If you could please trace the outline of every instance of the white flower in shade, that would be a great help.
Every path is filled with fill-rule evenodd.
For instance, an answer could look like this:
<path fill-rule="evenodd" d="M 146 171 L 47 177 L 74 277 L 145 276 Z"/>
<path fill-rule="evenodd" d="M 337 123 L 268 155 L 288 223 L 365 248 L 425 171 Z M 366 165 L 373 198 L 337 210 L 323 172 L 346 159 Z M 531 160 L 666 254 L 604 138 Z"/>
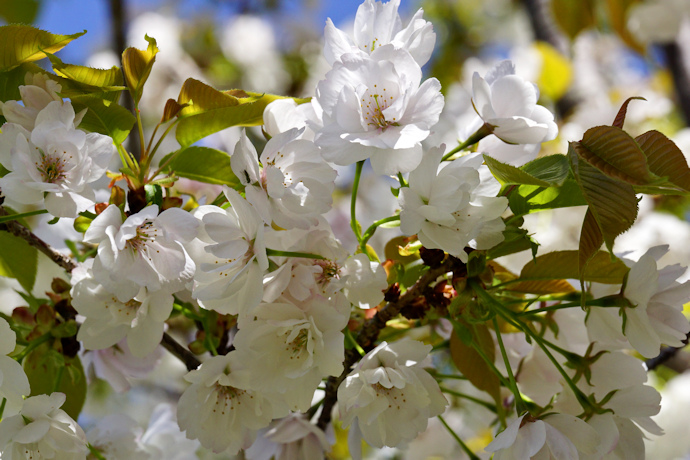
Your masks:
<path fill-rule="evenodd" d="M 409 175 L 409 187 L 401 188 L 399 197 L 401 208 L 400 216 L 401 230 L 405 235 L 416 235 L 425 247 L 441 249 L 466 262 L 468 257 L 465 251 L 466 245 L 478 249 L 488 249 L 503 241 L 504 222 L 500 217 L 507 207 L 507 198 L 481 195 L 479 167 L 483 158 L 477 154 L 470 154 L 448 163 L 440 164 L 445 146 L 439 148 L 433 148 L 427 152 L 425 161 Z"/>
<path fill-rule="evenodd" d="M 536 104 L 539 98 L 538 89 L 531 83 L 516 75 L 513 63 L 509 61 L 502 61 L 482 78 L 475 72 L 473 76 L 472 102 L 476 111 L 484 122 L 494 126 L 493 134 L 505 142 L 519 144 L 535 144 L 555 139 L 558 129 L 552 113 L 544 107 Z"/>
<path fill-rule="evenodd" d="M 44 394 L 31 397 L 25 400 L 21 412 L 16 415 L 4 418 L 0 424 L 0 451 L 3 460 L 38 459 L 71 460 L 85 460 L 88 452 L 85 434 L 76 422 L 60 408 L 64 403 L 66 398 L 63 393 L 53 393 L 49 396 Z"/>
<path fill-rule="evenodd" d="M 120 300 L 117 295 L 108 291 L 93 278 L 90 268 L 95 262 L 88 261 L 76 275 L 71 293 L 73 306 L 82 315 L 86 317 L 78 332 L 77 337 L 83 344 L 86 349 L 97 350 L 111 347 L 126 337 L 128 346 L 134 356 L 141 358 L 153 352 L 162 339 L 165 323 L 172 311 L 174 299 L 172 295 L 165 291 L 149 291 L 144 287 L 139 288 L 139 292 L 132 298 L 125 301 Z"/>
<path fill-rule="evenodd" d="M 194 277 L 192 295 L 203 308 L 215 310 L 223 314 L 245 315 L 261 301 L 263 290 L 262 282 L 264 273 L 268 268 L 268 261 L 264 239 L 264 224 L 252 205 L 243 198 L 235 190 L 225 187 L 224 192 L 232 206 L 227 209 L 211 206 L 202 206 L 196 209 L 194 215 L 204 223 L 197 239 L 186 246 L 198 267 Z"/>
<path fill-rule="evenodd" d="M 36 117 L 36 126 L 30 133 L 18 125 L 4 125 L 0 146 L 6 151 L 0 155 L 0 163 L 11 172 L 0 180 L 0 187 L 6 196 L 22 204 L 33 204 L 45 201 L 47 211 L 57 217 L 75 217 L 80 212 L 85 210 L 95 202 L 95 195 L 89 184 L 102 177 L 115 151 L 111 138 L 97 133 L 86 133 L 74 128 L 75 113 L 70 102 L 54 102 L 49 103 Z"/>
<path fill-rule="evenodd" d="M 657 262 L 668 250 L 668 246 L 657 246 L 650 249 L 636 262 L 623 259 L 631 267 L 623 295 L 635 306 L 631 308 L 624 308 L 625 322 L 618 311 L 606 311 L 612 309 L 592 307 L 586 322 L 591 340 L 614 346 L 625 346 L 626 339 L 633 348 L 646 358 L 652 358 L 658 355 L 662 344 L 677 347 L 683 346 L 683 341 L 690 330 L 690 324 L 682 313 L 682 305 L 690 300 L 690 282 L 680 283 L 676 281 L 687 269 L 679 265 L 667 266 L 661 269 L 657 269 Z"/>
<path fill-rule="evenodd" d="M 150 418 L 148 428 L 142 436 L 140 440 L 153 459 L 178 460 L 187 460 L 196 458 L 196 452 L 200 446 L 197 440 L 188 439 L 182 431 L 180 431 L 173 406 L 169 404 L 162 403 L 156 406 Z"/>
<path fill-rule="evenodd" d="M 388 286 L 386 272 L 379 263 L 370 261 L 366 254 L 360 253 L 352 256 L 346 260 L 342 271 L 342 275 L 345 279 L 344 292 L 350 302 L 360 308 L 367 309 L 377 306 L 384 298 L 384 291 Z"/>
<path fill-rule="evenodd" d="M 110 414 L 98 420 L 95 426 L 86 433 L 86 437 L 89 443 L 96 450 L 105 458 L 110 459 L 146 460 L 151 457 L 144 449 L 139 439 L 143 431 L 135 421 L 128 416 L 121 414 Z"/>
<path fill-rule="evenodd" d="M 24 76 L 26 84 L 18 87 L 21 98 L 21 102 L 12 100 L 5 102 L 0 102 L 0 111 L 8 123 L 19 125 L 29 131 L 33 130 L 35 125 L 37 115 L 42 110 L 50 103 L 54 101 L 63 102 L 62 98 L 58 94 L 62 89 L 61 85 L 47 76 L 49 75 L 38 73 L 34 74 L 28 73 Z M 74 122 L 74 126 L 78 125 L 82 117 L 78 115 Z"/>
<path fill-rule="evenodd" d="M 323 157 L 328 161 L 340 165 L 348 165 L 370 158 L 373 169 L 378 174 L 395 174 L 399 172 L 409 172 L 418 166 L 422 159 L 421 143 L 429 134 L 432 126 L 438 121 L 444 103 L 439 81 L 434 78 L 421 82 L 422 75 L 420 67 L 408 53 L 389 44 L 378 48 L 369 56 L 350 54 L 343 55 L 341 59 L 317 86 L 315 97 L 312 101 L 318 114 L 322 116 L 323 126 L 315 135 L 315 143 L 322 148 Z"/>
<path fill-rule="evenodd" d="M 196 235 L 199 223 L 191 214 L 178 208 L 171 208 L 160 213 L 157 205 L 148 206 L 139 212 L 124 219 L 120 210 L 116 205 L 109 205 L 91 224 L 84 236 L 84 242 L 98 244 L 98 253 L 93 265 L 93 275 L 96 281 L 104 286 L 109 292 L 114 293 L 121 302 L 127 302 L 140 294 L 140 290 L 143 286 L 150 293 L 161 290 L 171 293 L 180 290 L 193 274 L 194 265 L 181 244 L 191 241 Z"/>
<path fill-rule="evenodd" d="M 310 126 L 320 124 L 312 105 L 308 103 L 299 104 L 292 98 L 276 99 L 266 106 L 263 115 L 263 128 L 270 136 L 274 137 L 281 133 L 286 132 L 294 128 L 301 130 L 305 128 L 300 134 L 299 139 L 313 140 L 314 133 Z"/>
<path fill-rule="evenodd" d="M 218 453 L 227 450 L 229 454 L 236 453 L 240 448 L 249 448 L 254 441 L 258 430 L 269 425 L 272 419 L 287 415 L 288 409 L 278 406 L 260 393 L 255 391 L 236 374 L 243 372 L 243 365 L 235 356 L 237 352 L 232 352 L 227 355 L 216 356 L 204 362 L 199 369 L 190 372 L 185 377 L 192 385 L 183 392 L 178 404 L 178 423 L 181 429 L 186 431 L 187 436 L 192 439 L 198 439 L 203 446 Z"/>
<path fill-rule="evenodd" d="M 83 366 L 88 376 L 93 375 L 105 381 L 119 394 L 130 389 L 130 378 L 144 378 L 155 368 L 162 358 L 163 352 L 162 347 L 156 347 L 154 351 L 142 357 L 135 356 L 130 350 L 126 338 L 114 345 L 104 349 L 92 350 L 81 355 Z"/>
<path fill-rule="evenodd" d="M 525 419 L 526 413 L 514 421 L 484 449 L 488 452 L 495 452 L 493 460 L 502 460 L 533 459 L 547 460 L 551 459 L 564 460 L 576 460 L 583 454 L 594 454 L 600 442 L 600 438 L 595 429 L 579 418 L 565 414 L 558 414 L 548 415 L 539 420 L 531 418 Z"/>
<path fill-rule="evenodd" d="M 369 54 L 378 48 L 389 43 L 397 48 L 405 50 L 410 53 L 417 63 L 422 66 L 429 60 L 434 48 L 436 37 L 431 23 L 422 19 L 423 12 L 420 8 L 404 29 L 398 11 L 400 0 L 395 0 L 385 3 L 371 0 L 367 0 L 358 7 L 354 25 L 354 37 L 349 36 L 335 27 L 329 17 L 324 33 L 325 38 L 324 54 L 329 64 L 333 65 L 343 54 L 352 53 L 362 53 Z"/>
<path fill-rule="evenodd" d="M 429 418 L 442 414 L 448 404 L 436 381 L 419 365 L 427 356 L 432 347 L 409 339 L 402 339 L 391 344 L 383 342 L 363 358 L 340 386 L 338 390 L 338 403 L 341 419 L 345 427 L 352 425 L 350 432 L 350 451 L 355 458 L 361 458 L 360 437 L 364 438 L 370 445 L 375 447 L 394 446 L 410 441 L 426 429 Z"/>
<path fill-rule="evenodd" d="M 644 43 L 670 43 L 674 41 L 679 34 L 683 22 L 688 18 L 690 11 L 690 1 L 686 0 L 653 0 L 634 4 L 630 9 L 627 15 L 627 27 L 638 40 Z"/>
<path fill-rule="evenodd" d="M 332 195 L 335 185 L 336 171 L 325 162 L 313 142 L 298 138 L 302 131 L 294 128 L 286 132 L 278 134 L 271 138 L 265 146 L 260 158 L 263 168 L 259 171 L 256 151 L 244 132 L 237 144 L 231 159 L 232 169 L 245 187 L 246 198 L 258 211 L 266 224 L 274 223 L 283 228 L 299 227 L 305 229 L 318 223 L 318 217 L 330 210 L 332 203 Z"/>
<path fill-rule="evenodd" d="M 309 409 L 316 389 L 325 376 L 338 376 L 343 370 L 342 362 L 344 358 L 344 336 L 341 331 L 349 322 L 349 305 L 341 300 L 335 307 L 326 299 L 318 295 L 314 295 L 297 306 L 282 298 L 273 303 L 262 303 L 253 311 L 254 321 L 241 321 L 233 343 L 236 348 L 238 358 L 244 362 L 249 376 L 251 388 L 263 393 L 277 394 L 295 411 L 305 411 Z"/>
<path fill-rule="evenodd" d="M 265 432 L 259 435 L 255 443 L 245 451 L 246 460 L 321 460 L 325 458 L 325 453 L 329 451 L 334 439 L 329 440 L 324 432 L 315 425 L 311 423 L 301 414 L 293 413 L 282 419 L 274 421 Z"/>
<path fill-rule="evenodd" d="M 31 391 L 28 379 L 21 365 L 15 360 L 5 355 L 14 351 L 16 344 L 16 334 L 10 327 L 6 320 L 0 317 L 0 399 L 6 398 L 5 409 L 3 413 L 5 417 L 16 414 L 20 409 L 24 401 L 22 396 L 31 394 Z"/>

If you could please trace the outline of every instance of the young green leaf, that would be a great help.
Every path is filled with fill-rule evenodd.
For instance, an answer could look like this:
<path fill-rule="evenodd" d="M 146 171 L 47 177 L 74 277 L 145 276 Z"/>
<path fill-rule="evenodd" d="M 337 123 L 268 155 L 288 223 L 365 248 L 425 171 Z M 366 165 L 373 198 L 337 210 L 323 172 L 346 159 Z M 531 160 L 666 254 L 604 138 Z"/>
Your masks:
<path fill-rule="evenodd" d="M 523 184 L 547 187 L 551 185 L 550 183 L 539 179 L 525 172 L 521 169 L 501 162 L 487 155 L 483 155 L 486 164 L 495 178 L 503 185 L 512 184 Z"/>
<path fill-rule="evenodd" d="M 255 126 L 263 124 L 263 111 L 269 103 L 284 96 L 247 92 L 239 90 L 219 91 L 197 80 L 190 78 L 184 83 L 177 101 L 180 105 L 186 105 L 177 115 L 179 120 L 176 132 L 176 138 L 183 148 L 211 134 L 232 126 Z M 295 99 L 299 103 L 307 102 L 307 99 Z"/>
<path fill-rule="evenodd" d="M 136 120 L 133 114 L 123 107 L 115 103 L 109 103 L 98 97 L 94 96 L 78 96 L 71 99 L 76 112 L 85 108 L 88 109 L 79 127 L 87 131 L 94 132 L 110 136 L 116 145 L 121 144 L 126 139 Z"/>
<path fill-rule="evenodd" d="M 515 215 L 523 215 L 549 209 L 586 205 L 587 203 L 577 182 L 572 178 L 568 178 L 561 186 L 543 187 L 528 185 L 521 185 L 511 191 L 508 195 L 510 208 Z"/>
<path fill-rule="evenodd" d="M 124 90 L 122 71 L 115 66 L 110 69 L 99 69 L 83 66 L 63 63 L 56 55 L 47 53 L 59 82 L 62 87 L 61 96 L 69 98 L 84 95 L 90 95 L 102 98 L 112 102 L 117 102 L 121 91 Z"/>
<path fill-rule="evenodd" d="M 69 35 L 57 35 L 26 25 L 13 24 L 0 27 L 0 72 L 4 72 L 12 69 L 23 63 L 35 61 L 46 57 L 45 52 L 54 53 L 61 49 L 73 40 L 85 34 L 85 29 L 83 32 Z"/>
<path fill-rule="evenodd" d="M 226 153 L 222 151 L 206 147 L 191 146 L 184 149 L 178 153 L 176 152 L 170 155 L 176 155 L 166 169 L 168 171 L 174 172 L 177 176 L 195 180 L 206 183 L 222 185 L 227 185 L 236 189 L 241 189 L 242 185 L 231 169 L 230 156 Z M 169 157 L 166 157 L 161 161 L 162 165 Z"/>
<path fill-rule="evenodd" d="M 126 83 L 135 102 L 138 103 L 142 95 L 144 85 L 149 76 L 155 61 L 155 57 L 159 50 L 155 39 L 146 35 L 145 38 L 149 44 L 146 50 L 142 50 L 132 47 L 126 49 L 123 53 L 122 58 L 123 70 Z"/>

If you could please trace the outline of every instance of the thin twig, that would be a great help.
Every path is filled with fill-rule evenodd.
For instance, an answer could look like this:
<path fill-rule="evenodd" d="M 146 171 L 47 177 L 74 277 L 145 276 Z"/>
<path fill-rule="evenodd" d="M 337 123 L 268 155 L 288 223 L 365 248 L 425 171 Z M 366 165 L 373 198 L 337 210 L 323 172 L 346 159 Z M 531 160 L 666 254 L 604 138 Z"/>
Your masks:
<path fill-rule="evenodd" d="M 71 260 L 70 258 L 55 250 L 25 227 L 21 225 L 16 221 L 10 221 L 0 225 L 0 230 L 4 230 L 24 240 L 30 245 L 36 248 L 50 258 L 54 262 L 68 272 L 70 272 L 76 267 L 76 263 Z M 8 214 L 2 206 L 0 206 L 0 215 L 6 215 Z"/>
<path fill-rule="evenodd" d="M 365 350 L 371 350 L 380 332 L 385 327 L 387 322 L 397 316 L 404 307 L 410 304 L 421 295 L 427 287 L 445 273 L 449 272 L 458 261 L 454 258 L 449 256 L 440 266 L 431 269 L 427 272 L 409 289 L 396 301 L 387 303 L 374 317 L 365 322 L 355 341 Z M 326 383 L 325 396 L 323 403 L 323 408 L 316 426 L 324 430 L 331 421 L 332 410 L 337 400 L 337 392 L 340 385 L 351 371 L 351 367 L 362 357 L 355 349 L 346 350 L 343 371 L 338 377 L 329 377 Z"/>
<path fill-rule="evenodd" d="M 180 360 L 186 365 L 188 372 L 196 369 L 201 365 L 201 361 L 187 349 L 172 338 L 168 333 L 164 333 L 163 338 L 161 343 L 163 347 Z"/>

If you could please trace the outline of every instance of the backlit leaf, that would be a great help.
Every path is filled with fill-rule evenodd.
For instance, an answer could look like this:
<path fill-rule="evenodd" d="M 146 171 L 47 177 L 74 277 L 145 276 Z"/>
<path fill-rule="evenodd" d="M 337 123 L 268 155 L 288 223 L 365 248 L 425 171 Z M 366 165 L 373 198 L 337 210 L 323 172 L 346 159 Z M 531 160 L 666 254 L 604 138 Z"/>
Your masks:
<path fill-rule="evenodd" d="M 624 123 L 626 116 L 629 103 L 633 100 L 641 100 L 646 101 L 646 99 L 642 97 L 630 97 L 623 103 L 613 122 L 612 126 L 617 127 L 623 129 Z"/>
<path fill-rule="evenodd" d="M 132 128 L 136 120 L 133 114 L 123 107 L 115 103 L 109 103 L 98 97 L 94 96 L 79 96 L 72 98 L 72 104 L 77 112 L 85 108 L 88 109 L 79 127 L 87 131 L 94 132 L 110 136 L 116 145 L 124 142 Z"/>
<path fill-rule="evenodd" d="M 579 251 L 575 250 L 557 251 L 538 256 L 534 261 L 528 262 L 521 270 L 519 278 L 524 281 L 539 280 L 564 280 L 571 279 L 576 280 L 580 279 L 579 266 Z M 617 259 L 611 260 L 610 254 L 601 250 L 596 252 L 589 261 L 584 277 L 585 281 L 609 284 L 620 284 L 629 269 L 623 262 Z"/>
<path fill-rule="evenodd" d="M 656 175 L 663 178 L 667 178 L 668 181 L 686 191 L 690 191 L 690 169 L 682 152 L 674 142 L 658 131 L 653 130 L 645 133 L 639 136 L 635 139 L 646 156 L 650 171 Z"/>
<path fill-rule="evenodd" d="M 53 53 L 57 52 L 73 40 L 85 34 L 86 31 L 79 33 L 68 35 L 57 35 L 26 25 L 13 24 L 0 27 L 0 72 L 10 70 L 23 63 L 34 61 L 42 59 L 47 55 L 43 52 Z"/>
<path fill-rule="evenodd" d="M 126 49 L 123 53 L 122 58 L 123 70 L 126 83 L 132 96 L 136 103 L 140 100 L 142 95 L 144 86 L 149 76 L 155 61 L 155 57 L 159 50 L 155 39 L 146 35 L 145 38 L 149 45 L 146 50 L 142 50 L 132 47 Z"/>
<path fill-rule="evenodd" d="M 552 0 L 551 5 L 552 11 L 557 23 L 571 40 L 575 38 L 582 30 L 595 25 L 595 17 L 594 4 L 592 0 Z"/>
<path fill-rule="evenodd" d="M 174 171 L 177 176 L 195 180 L 206 183 L 231 186 L 231 188 L 242 189 L 241 183 L 231 169 L 230 156 L 226 153 L 222 151 L 206 147 L 191 146 L 184 149 L 177 154 L 165 170 Z M 165 157 L 162 161 L 162 163 L 166 161 Z"/>
<path fill-rule="evenodd" d="M 0 231 L 0 276 L 3 276 L 16 279 L 27 292 L 31 293 L 36 278 L 38 254 L 36 248 L 32 247 L 25 241 L 5 231 Z"/>
<path fill-rule="evenodd" d="M 64 97 L 69 98 L 87 94 L 104 98 L 112 102 L 117 102 L 121 91 L 125 89 L 122 72 L 119 68 L 113 67 L 110 69 L 100 69 L 77 65 L 64 63 L 56 55 L 48 54 L 55 73 L 58 77 L 58 81 L 62 87 L 60 94 Z"/>
<path fill-rule="evenodd" d="M 493 363 L 495 359 L 495 347 L 493 339 L 487 327 L 482 324 L 469 324 L 459 321 L 450 337 L 450 351 L 451 357 L 457 368 L 475 387 L 490 394 L 498 405 L 501 401 L 500 392 L 500 380 L 487 363 L 473 347 L 460 338 L 464 336 L 474 342 Z M 459 326 L 463 330 L 457 330 Z"/>

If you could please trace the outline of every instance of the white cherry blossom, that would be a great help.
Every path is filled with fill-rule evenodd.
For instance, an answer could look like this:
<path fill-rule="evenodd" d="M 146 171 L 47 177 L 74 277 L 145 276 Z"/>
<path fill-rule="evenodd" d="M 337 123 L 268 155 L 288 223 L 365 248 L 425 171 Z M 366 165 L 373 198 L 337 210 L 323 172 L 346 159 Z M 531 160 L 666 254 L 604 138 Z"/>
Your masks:
<path fill-rule="evenodd" d="M 268 141 L 259 159 L 264 167 L 259 170 L 256 151 L 244 132 L 237 144 L 231 159 L 233 170 L 245 187 L 245 193 L 248 201 L 256 207 L 265 223 L 269 225 L 273 222 L 281 228 L 290 228 L 297 227 L 305 229 L 318 223 L 318 217 L 331 209 L 336 173 L 322 158 L 318 148 L 310 141 L 298 138 L 303 130 L 294 128 L 286 132 L 277 134 Z"/>
<path fill-rule="evenodd" d="M 350 452 L 356 459 L 361 437 L 374 447 L 395 446 L 410 441 L 426 429 L 429 418 L 442 414 L 448 404 L 437 383 L 420 365 L 429 353 L 431 346 L 405 338 L 390 344 L 383 342 L 363 358 L 340 386 L 338 390 L 338 402 L 341 419 L 345 427 L 352 425 L 350 433 Z"/>
<path fill-rule="evenodd" d="M 85 434 L 76 422 L 60 408 L 66 400 L 64 393 L 53 393 L 49 395 L 42 394 L 26 399 L 20 413 L 3 419 L 0 423 L 0 453 L 3 460 L 20 460 L 29 458 L 63 460 L 85 460 L 88 452 Z"/>
<path fill-rule="evenodd" d="M 443 98 L 438 80 L 433 77 L 421 83 L 422 73 L 418 65 L 408 53 L 389 44 L 379 47 L 368 56 L 345 54 L 317 86 L 315 97 L 312 102 L 323 121 L 323 128 L 318 131 L 315 137 L 315 143 L 322 148 L 323 157 L 328 161 L 344 166 L 369 158 L 376 174 L 393 174 L 412 171 L 423 160 L 421 143 L 429 134 L 432 126 L 437 122 L 443 106 Z"/>
<path fill-rule="evenodd" d="M 14 351 L 16 344 L 16 335 L 5 319 L 0 318 L 0 399 L 6 398 L 5 408 L 3 414 L 5 417 L 16 414 L 20 409 L 24 401 L 23 396 L 31 394 L 31 390 L 28 379 L 21 365 L 16 361 L 6 355 Z"/>
<path fill-rule="evenodd" d="M 95 426 L 86 433 L 86 437 L 91 446 L 96 450 L 104 457 L 108 459 L 147 460 L 151 458 L 142 445 L 139 440 L 143 431 L 133 419 L 126 415 L 122 414 L 110 414 L 98 420 Z"/>
<path fill-rule="evenodd" d="M 375 307 L 384 300 L 384 295 L 383 291 L 388 287 L 386 272 L 379 263 L 370 261 L 366 254 L 360 253 L 352 256 L 347 259 L 343 267 L 342 274 L 345 280 L 344 287 L 345 294 L 350 302 L 360 308 L 367 309 Z"/>
<path fill-rule="evenodd" d="M 0 163 L 11 172 L 0 179 L 0 187 L 5 195 L 21 204 L 35 204 L 45 201 L 45 208 L 55 217 L 76 217 L 78 213 L 85 210 L 95 202 L 94 192 L 89 184 L 102 177 L 115 151 L 111 138 L 97 133 L 86 133 L 74 128 L 75 113 L 70 102 L 52 101 L 37 115 L 34 129 L 30 133 L 24 128 L 18 125 L 7 124 L 3 126 L 0 142 L 0 146 L 4 151 L 0 156 Z"/>
<path fill-rule="evenodd" d="M 478 154 L 471 154 L 440 165 L 445 146 L 428 150 L 426 160 L 409 175 L 409 187 L 401 188 L 399 197 L 401 208 L 400 217 L 402 233 L 406 235 L 418 235 L 419 239 L 425 247 L 441 249 L 466 262 L 468 257 L 464 247 L 469 246 L 479 249 L 489 249 L 502 241 L 505 224 L 500 217 L 508 205 L 506 197 L 482 196 L 480 175 L 477 169 L 481 165 L 482 159 Z"/>
<path fill-rule="evenodd" d="M 352 53 L 369 54 L 378 48 L 389 43 L 398 48 L 408 52 L 421 67 L 428 61 L 432 54 L 436 38 L 432 24 L 422 18 L 423 10 L 419 9 L 415 14 L 406 27 L 402 28 L 402 21 L 398 13 L 400 0 L 392 0 L 386 3 L 372 0 L 366 0 L 358 8 L 354 24 L 354 36 L 351 37 L 335 27 L 329 17 L 324 31 L 325 39 L 324 55 L 330 65 L 341 58 L 343 54 Z"/>
<path fill-rule="evenodd" d="M 32 74 L 28 72 L 25 76 L 26 85 L 19 85 L 19 90 L 21 98 L 21 102 L 12 100 L 5 102 L 0 102 L 0 111 L 8 123 L 19 125 L 29 131 L 33 131 L 35 124 L 37 115 L 50 103 L 54 101 L 63 102 L 62 97 L 58 94 L 62 89 L 61 85 L 44 74 L 40 73 Z M 82 117 L 78 115 L 74 122 L 74 126 L 78 125 Z"/>
<path fill-rule="evenodd" d="M 142 287 L 147 289 L 149 293 L 161 290 L 171 293 L 180 290 L 193 275 L 194 265 L 186 253 L 182 245 L 195 237 L 200 223 L 189 213 L 177 208 L 171 208 L 159 213 L 158 205 L 151 205 L 123 220 L 122 212 L 116 205 L 109 205 L 91 224 L 84 236 L 84 242 L 98 244 L 98 253 L 93 265 L 93 275 L 95 280 L 118 298 L 122 302 L 127 302 L 139 294 Z"/>
<path fill-rule="evenodd" d="M 268 429 L 260 435 L 252 446 L 245 451 L 245 457 L 249 460 L 322 460 L 326 452 L 330 452 L 330 445 L 334 443 L 334 439 L 328 439 L 326 434 L 315 425 L 311 423 L 301 414 L 292 413 L 285 418 L 272 422 Z"/>
<path fill-rule="evenodd" d="M 227 355 L 213 357 L 202 364 L 199 369 L 191 371 L 184 379 L 193 384 L 185 390 L 178 403 L 178 422 L 181 429 L 186 431 L 187 436 L 192 439 L 198 439 L 203 446 L 218 453 L 225 451 L 230 454 L 236 453 L 240 448 L 249 448 L 254 441 L 258 430 L 269 425 L 272 419 L 285 416 L 289 412 L 286 408 L 276 404 L 251 388 L 244 379 L 237 374 L 243 374 L 243 365 L 236 357 L 236 352 L 232 352 Z"/>
<path fill-rule="evenodd" d="M 539 93 L 535 85 L 524 80 L 516 75 L 513 63 L 509 61 L 503 61 L 490 70 L 483 79 L 476 71 L 473 76 L 472 103 L 477 113 L 484 122 L 494 126 L 493 134 L 505 142 L 517 144 L 534 144 L 549 141 L 556 137 L 558 130 L 552 113 L 544 107 L 537 104 Z"/>
<path fill-rule="evenodd" d="M 180 429 L 177 422 L 174 406 L 166 403 L 161 403 L 155 407 L 149 421 L 148 427 L 141 437 L 140 442 L 143 444 L 146 451 L 150 453 L 152 459 L 179 460 L 187 460 L 195 457 L 200 445 L 198 440 L 188 439 Z"/>

